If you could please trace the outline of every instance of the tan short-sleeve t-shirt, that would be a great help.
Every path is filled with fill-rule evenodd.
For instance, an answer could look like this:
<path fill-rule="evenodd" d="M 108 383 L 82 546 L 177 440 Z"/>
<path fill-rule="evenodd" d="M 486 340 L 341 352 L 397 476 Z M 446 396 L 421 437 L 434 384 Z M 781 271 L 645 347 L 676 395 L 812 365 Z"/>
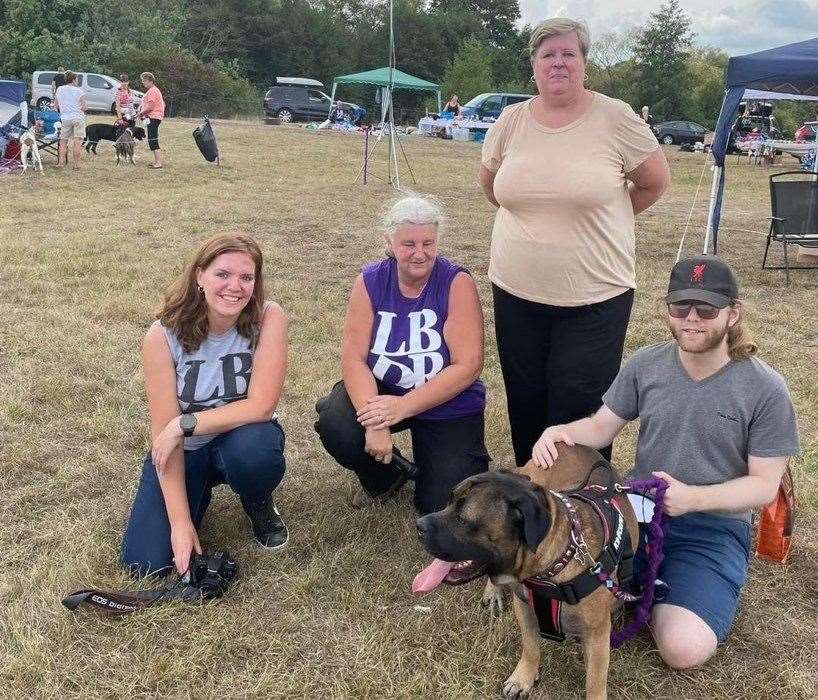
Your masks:
<path fill-rule="evenodd" d="M 625 102 L 596 93 L 590 109 L 572 124 L 554 129 L 541 126 L 531 114 L 532 100 L 508 106 L 488 132 L 482 153 L 482 164 L 495 174 L 494 194 L 500 206 L 496 214 L 492 234 L 489 277 L 500 288 L 523 299 L 556 306 L 580 306 L 607 300 L 635 286 L 634 217 L 625 175 L 638 167 L 660 146 L 651 130 Z"/>

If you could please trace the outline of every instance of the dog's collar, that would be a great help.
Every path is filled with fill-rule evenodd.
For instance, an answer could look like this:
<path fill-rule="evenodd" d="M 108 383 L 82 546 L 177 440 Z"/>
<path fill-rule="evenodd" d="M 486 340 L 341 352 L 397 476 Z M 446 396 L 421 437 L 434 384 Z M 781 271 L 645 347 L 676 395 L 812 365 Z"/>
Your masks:
<path fill-rule="evenodd" d="M 553 490 L 548 492 L 554 499 L 559 504 L 567 511 L 571 528 L 568 544 L 562 555 L 555 560 L 545 571 L 535 575 L 532 579 L 538 580 L 549 581 L 565 569 L 575 558 L 580 560 L 584 563 L 592 563 L 593 559 L 588 551 L 587 545 L 582 534 L 581 524 L 576 509 L 568 497 L 561 493 Z M 586 561 L 590 556 L 590 562 Z"/>

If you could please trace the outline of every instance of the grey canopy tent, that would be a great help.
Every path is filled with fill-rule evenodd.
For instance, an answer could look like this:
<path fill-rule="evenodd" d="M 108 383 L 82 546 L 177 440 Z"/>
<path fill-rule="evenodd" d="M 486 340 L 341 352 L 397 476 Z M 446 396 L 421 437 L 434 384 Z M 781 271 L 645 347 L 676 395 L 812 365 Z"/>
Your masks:
<path fill-rule="evenodd" d="M 764 91 L 760 93 L 750 93 L 751 97 L 760 94 L 764 95 L 763 99 L 818 99 L 818 37 L 807 40 L 751 54 L 730 58 L 725 77 L 725 95 L 716 127 L 712 147 L 715 163 L 709 210 L 703 251 L 708 254 L 712 240 L 713 253 L 717 253 L 718 233 L 724 187 L 725 161 L 731 129 L 741 100 L 751 90 Z M 818 157 L 815 162 L 818 169 Z"/>

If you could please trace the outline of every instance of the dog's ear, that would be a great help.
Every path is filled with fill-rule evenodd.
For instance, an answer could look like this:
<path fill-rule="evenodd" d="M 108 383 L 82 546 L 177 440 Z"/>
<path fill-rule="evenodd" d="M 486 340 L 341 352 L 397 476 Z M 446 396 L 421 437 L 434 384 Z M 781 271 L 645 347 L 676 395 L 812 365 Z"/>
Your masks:
<path fill-rule="evenodd" d="M 534 553 L 550 528 L 551 524 L 550 513 L 541 501 L 534 489 L 521 489 L 509 502 L 510 511 L 519 528 L 521 539 L 529 550 Z"/>

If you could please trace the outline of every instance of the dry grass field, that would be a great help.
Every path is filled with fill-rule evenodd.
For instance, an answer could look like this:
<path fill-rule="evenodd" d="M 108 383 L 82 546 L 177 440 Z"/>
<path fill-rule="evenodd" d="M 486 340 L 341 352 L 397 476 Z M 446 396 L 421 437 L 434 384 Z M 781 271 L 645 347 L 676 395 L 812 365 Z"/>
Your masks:
<path fill-rule="evenodd" d="M 479 586 L 440 590 L 417 602 L 407 594 L 412 577 L 428 560 L 416 542 L 410 494 L 363 512 L 347 507 L 352 479 L 323 452 L 313 430 L 315 400 L 339 377 L 339 335 L 347 294 L 357 270 L 381 251 L 373 221 L 390 188 L 381 180 L 355 185 L 363 144 L 354 136 L 245 122 L 214 122 L 224 159 L 221 168 L 204 162 L 192 142 L 193 121 L 171 120 L 161 127 L 168 167 L 151 172 L 145 145 L 138 147 L 138 166 L 116 167 L 107 143 L 77 171 L 0 178 L 0 641 L 0 696 L 48 698 L 491 698 L 514 667 L 520 647 L 512 614 L 491 620 L 479 606 Z M 120 538 L 146 445 L 147 425 L 138 349 L 162 290 L 199 239 L 228 228 L 256 235 L 265 251 L 267 293 L 284 307 L 291 319 L 290 368 L 279 413 L 287 435 L 288 471 L 277 498 L 293 537 L 284 552 L 272 556 L 254 546 L 238 500 L 224 488 L 218 489 L 201 533 L 205 548 L 227 547 L 240 563 L 240 574 L 225 599 L 203 606 L 164 605 L 121 619 L 64 610 L 59 601 L 68 590 L 85 586 L 121 588 L 131 585 L 117 564 Z M 612 654 L 609 684 L 612 698 L 815 698 L 818 579 L 818 272 L 795 272 L 788 288 L 783 273 L 759 270 L 769 207 L 766 170 L 730 159 L 721 252 L 740 276 L 762 356 L 787 377 L 799 416 L 804 454 L 793 465 L 799 504 L 791 561 L 786 567 L 754 560 L 733 635 L 704 669 L 680 674 L 664 667 L 646 635 Z M 404 142 L 421 190 L 443 200 L 451 222 L 441 250 L 473 270 L 483 299 L 486 321 L 487 442 L 496 466 L 509 465 L 511 454 L 486 273 L 492 211 L 474 183 L 480 148 L 473 144 L 407 137 Z M 625 351 L 666 338 L 658 304 L 704 167 L 703 156 L 669 149 L 674 181 L 667 196 L 637 221 L 639 289 Z M 544 660 L 534 698 L 580 696 L 584 678 L 580 646 L 544 642 Z M 700 252 L 710 173 L 706 170 L 684 249 Z M 624 470 L 633 458 L 633 428 L 616 443 L 615 462 Z M 374 169 L 383 176 L 385 148 L 381 145 Z"/>

